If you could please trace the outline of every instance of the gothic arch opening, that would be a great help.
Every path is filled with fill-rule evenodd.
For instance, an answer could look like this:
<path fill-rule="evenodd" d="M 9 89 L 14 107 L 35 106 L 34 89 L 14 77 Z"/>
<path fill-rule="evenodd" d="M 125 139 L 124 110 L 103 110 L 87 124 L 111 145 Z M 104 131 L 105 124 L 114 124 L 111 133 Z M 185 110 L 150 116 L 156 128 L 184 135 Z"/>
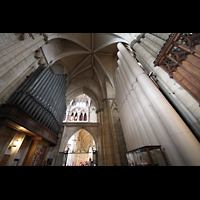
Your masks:
<path fill-rule="evenodd" d="M 94 102 L 90 97 L 83 93 L 83 94 L 77 96 L 73 99 L 70 102 L 67 106 L 66 114 L 65 115 L 63 123 L 64 122 L 97 122 L 96 106 L 95 106 Z"/>
<path fill-rule="evenodd" d="M 65 150 L 66 151 L 68 151 L 68 153 L 66 162 L 66 166 L 95 166 L 97 165 L 96 150 L 96 146 L 95 141 L 91 134 L 87 131 L 83 129 L 80 129 L 71 136 L 66 145 Z"/>

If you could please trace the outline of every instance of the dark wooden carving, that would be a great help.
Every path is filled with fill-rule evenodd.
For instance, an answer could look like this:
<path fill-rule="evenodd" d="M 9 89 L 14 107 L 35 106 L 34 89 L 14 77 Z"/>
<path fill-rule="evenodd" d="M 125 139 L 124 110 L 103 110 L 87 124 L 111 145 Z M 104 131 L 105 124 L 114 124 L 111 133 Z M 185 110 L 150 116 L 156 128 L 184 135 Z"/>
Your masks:
<path fill-rule="evenodd" d="M 175 60 L 179 63 L 177 64 L 181 64 L 182 61 L 186 59 L 186 58 L 189 53 L 190 52 L 187 52 L 183 50 L 184 51 L 176 52 L 177 51 L 170 52 L 175 55 L 176 59 Z"/>
<path fill-rule="evenodd" d="M 58 136 L 51 131 L 38 121 L 32 117 L 26 112 L 16 105 L 12 105 L 4 104 L 6 105 L 1 105 L 0 110 L 0 123 L 10 127 L 17 130 L 21 132 L 23 132 L 31 136 L 39 136 L 53 144 L 56 144 L 57 142 Z"/>
<path fill-rule="evenodd" d="M 200 90 L 198 86 L 200 82 L 200 80 L 198 76 L 200 73 L 200 33 L 172 33 L 169 37 L 168 39 L 161 49 L 154 62 L 154 66 L 159 66 L 169 74 L 170 78 L 173 78 L 184 88 L 199 102 L 200 102 Z M 198 58 L 194 60 L 199 60 L 199 63 L 192 65 L 190 62 L 190 67 L 184 63 L 187 59 L 188 55 L 193 55 L 197 57 Z M 191 71 L 191 69 L 195 70 L 196 71 Z"/>

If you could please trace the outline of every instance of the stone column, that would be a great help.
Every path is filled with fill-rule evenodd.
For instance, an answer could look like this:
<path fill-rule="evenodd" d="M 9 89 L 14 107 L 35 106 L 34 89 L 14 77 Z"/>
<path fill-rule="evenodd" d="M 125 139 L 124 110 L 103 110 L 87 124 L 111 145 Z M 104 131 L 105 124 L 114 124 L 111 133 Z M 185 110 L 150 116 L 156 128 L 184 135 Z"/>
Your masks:
<path fill-rule="evenodd" d="M 112 136 L 110 124 L 111 123 L 109 117 L 109 109 L 107 99 L 103 100 L 103 117 L 104 125 L 103 123 L 104 131 L 104 142 L 105 156 L 106 166 L 113 166 L 115 164 L 114 155 L 114 151 L 112 141 Z"/>
<path fill-rule="evenodd" d="M 121 117 L 123 118 L 125 123 L 125 128 L 126 126 L 128 130 L 126 131 L 128 144 L 127 148 L 129 152 L 131 150 L 131 146 L 133 150 L 133 145 L 135 148 L 135 145 L 133 141 L 134 141 L 133 135 L 134 129 L 133 124 L 130 123 L 129 119 L 134 117 L 130 111 L 131 110 L 126 107 L 127 101 L 126 94 L 124 94 L 128 92 L 124 85 L 124 83 L 120 75 L 121 72 L 119 71 L 119 82 L 119 86 L 121 89 L 120 88 L 120 93 L 122 96 L 124 100 L 122 105 L 121 106 L 120 115 L 122 115 Z M 125 130 L 124 127 L 123 125 L 123 130 Z M 118 68 L 118 70 L 121 70 L 119 68 Z M 131 119 L 133 120 L 135 119 Z"/>
<path fill-rule="evenodd" d="M 147 134 L 144 128 L 141 120 L 139 116 L 136 108 L 133 102 L 132 97 L 129 93 L 129 92 L 126 86 L 126 77 L 122 77 L 124 76 L 122 75 L 124 70 L 120 69 L 120 66 L 119 68 L 119 72 L 122 76 L 121 79 L 121 83 L 123 87 L 123 90 L 126 91 L 127 97 L 127 102 L 125 102 L 125 107 L 126 107 L 128 103 L 129 107 L 126 108 L 127 118 L 130 118 L 130 115 L 133 115 L 134 120 L 135 119 L 137 129 L 137 133 L 139 130 L 139 134 L 141 138 L 141 146 L 137 146 L 137 148 L 141 147 L 142 146 L 150 145 L 149 140 L 147 136 Z M 121 65 L 120 62 L 118 62 L 119 66 Z M 131 125 L 133 125 L 132 122 Z M 132 129 L 134 128 L 133 126 Z"/>
<path fill-rule="evenodd" d="M 121 123 L 119 118 L 119 114 L 115 103 L 117 101 L 113 100 L 108 100 L 109 115 L 110 121 L 111 130 L 112 136 L 111 134 L 113 148 L 114 152 L 115 165 L 117 166 L 121 166 L 126 165 L 126 158 L 125 154 L 127 150 L 126 151 L 126 146 L 124 140 L 123 133 L 121 127 Z"/>
<path fill-rule="evenodd" d="M 90 106 L 88 106 L 88 122 L 90 122 Z"/>
<path fill-rule="evenodd" d="M 139 94 L 137 97 L 136 93 L 137 94 L 135 90 L 140 87 L 137 81 L 136 83 L 135 81 L 134 88 L 131 88 L 130 93 L 131 99 L 129 100 L 129 104 L 132 105 L 134 104 L 135 105 L 135 109 L 134 113 L 138 113 L 138 120 L 140 117 L 140 120 L 144 129 L 143 132 L 146 132 L 146 137 L 147 137 L 149 142 L 146 143 L 150 143 L 152 145 L 157 145 L 159 144 L 158 140 L 150 123 L 144 111 L 139 99 L 142 97 Z M 131 80 L 135 79 L 134 75 L 132 75 L 132 79 L 129 79 L 128 75 L 132 74 L 130 70 L 126 64 L 126 63 L 120 53 L 121 52 L 118 52 L 118 56 L 121 61 L 122 64 L 120 66 L 120 61 L 118 61 L 119 66 L 123 69 L 121 70 L 125 72 L 128 74 L 124 74 L 124 80 L 128 80 L 125 82 L 127 83 L 129 84 L 126 84 L 131 86 Z M 142 90 L 141 88 L 138 90 Z"/>
<path fill-rule="evenodd" d="M 197 117 L 196 110 L 192 109 L 189 105 L 197 103 L 185 90 L 179 90 L 179 88 L 183 88 L 173 79 L 169 78 L 169 76 L 162 68 L 157 66 L 155 68 L 153 62 L 156 58 L 151 57 L 147 49 L 143 48 L 146 47 L 141 45 L 144 40 L 148 41 L 153 46 L 157 46 L 158 49 L 160 49 L 160 46 L 154 43 L 147 38 L 143 38 L 145 39 L 141 39 L 141 43 L 134 46 L 133 48 L 134 48 L 137 59 L 141 62 L 143 66 L 148 72 L 152 71 L 156 72 L 156 81 L 160 89 L 168 98 L 170 102 L 181 115 L 184 120 L 190 125 L 190 128 L 194 134 L 197 138 L 199 141 L 199 125 Z M 169 37 L 169 33 L 164 34 L 164 35 L 160 33 L 155 33 L 155 35 L 162 36 L 163 40 Z M 191 104 L 187 103 L 190 102 Z"/>
<path fill-rule="evenodd" d="M 143 48 L 139 43 L 135 43 L 133 46 L 134 50 L 146 61 L 153 71 L 154 69 L 155 71 L 153 62 L 155 59 L 155 57 L 150 54 L 145 48 L 144 50 L 144 46 Z"/>
<path fill-rule="evenodd" d="M 163 141 L 163 135 L 167 136 L 165 137 L 164 138 L 169 137 L 168 134 L 168 132 L 166 131 L 164 126 L 160 119 L 155 110 L 152 106 L 150 102 L 140 86 L 136 80 L 136 79 L 131 69 L 126 63 L 123 57 L 120 52 L 118 52 L 118 56 L 123 64 L 123 69 L 127 74 L 127 78 L 125 79 L 131 83 L 128 84 L 133 85 L 133 88 L 130 93 L 133 95 L 133 90 L 139 101 L 140 101 L 144 111 L 146 115 L 146 119 L 144 117 L 144 120 L 150 119 L 149 120 L 150 124 L 153 129 L 153 131 L 148 134 L 152 142 L 151 144 L 157 145 L 156 144 L 160 143 L 163 147 L 169 149 L 167 152 L 167 156 L 169 153 L 171 156 L 171 163 L 174 165 L 176 165 L 177 161 L 177 157 L 180 157 L 180 155 L 176 155 L 173 150 L 174 150 L 175 146 L 171 146 L 167 148 L 165 143 L 161 142 Z M 137 131 L 136 132 L 139 136 L 137 137 L 141 137 L 139 131 Z M 137 116 L 135 120 L 131 119 L 133 125 L 133 121 L 137 121 Z M 162 137 L 160 137 L 160 133 L 161 131 L 163 132 Z M 137 148 L 141 146 L 143 145 L 138 146 L 138 141 L 137 144 Z M 136 124 L 135 126 L 134 124 L 134 128 L 137 128 Z M 159 140 L 159 142 L 158 143 L 157 137 Z M 130 104 L 133 104 L 133 102 L 131 103 L 130 101 Z M 131 111 L 134 113 L 135 113 L 135 111 Z M 156 133 L 156 137 L 155 135 Z"/>
<path fill-rule="evenodd" d="M 123 95 L 123 91 L 121 94 L 121 89 L 118 77 L 117 75 L 116 93 L 116 98 L 119 114 L 120 118 L 122 122 L 122 125 L 121 123 L 123 131 L 125 131 L 124 133 L 128 132 L 127 131 L 127 126 L 124 124 L 126 124 L 125 117 L 123 117 L 123 109 L 120 108 L 122 108 L 121 105 L 122 107 L 121 102 L 121 95 Z M 127 148 L 128 150 L 128 140 L 129 142 L 127 134 L 124 134 L 124 136 Z"/>
<path fill-rule="evenodd" d="M 167 40 L 170 34 L 171 33 L 152 33 L 155 35 L 165 40 Z"/>
<path fill-rule="evenodd" d="M 161 47 L 164 45 L 165 41 L 151 34 L 147 33 L 146 32 L 145 37 L 157 44 Z"/>
<path fill-rule="evenodd" d="M 99 130 L 100 134 L 100 141 L 101 141 L 99 146 L 98 147 L 98 152 L 99 158 L 98 156 L 99 161 L 99 165 L 104 166 L 106 165 L 105 160 L 105 155 L 106 151 L 105 153 L 104 142 L 104 127 L 103 129 L 104 125 L 103 114 L 102 110 L 98 110 L 97 113 L 99 120 L 101 123 L 101 125 Z"/>
<path fill-rule="evenodd" d="M 181 166 L 184 162 L 187 165 L 200 165 L 200 144 L 186 125 L 162 94 L 149 78 L 143 71 L 139 66 L 134 58 L 132 57 L 120 42 L 117 46 L 123 57 L 126 62 L 130 68 L 139 84 L 150 101 L 151 104 L 154 108 L 159 117 L 164 125 L 168 133 L 168 136 L 165 141 L 169 146 L 173 146 L 171 140 L 176 147 L 173 152 L 178 155 L 180 153 L 181 156 L 176 159 L 180 161 L 176 163 Z M 162 131 L 160 133 L 162 136 Z"/>
<path fill-rule="evenodd" d="M 71 106 L 70 104 L 67 108 L 66 115 L 66 122 L 69 121 L 70 121 L 70 114 Z"/>
<path fill-rule="evenodd" d="M 160 50 L 161 49 L 160 46 L 159 46 L 155 44 L 154 45 L 150 42 L 146 39 L 148 38 L 143 39 L 142 37 L 140 41 L 143 43 L 145 44 L 143 45 L 146 45 L 148 47 L 154 52 L 155 56 L 156 57 Z"/>
<path fill-rule="evenodd" d="M 122 122 L 122 127 L 124 134 L 127 150 L 129 151 L 133 149 L 138 148 L 138 144 L 140 146 L 142 146 L 142 142 L 141 137 L 139 134 L 139 130 L 138 130 L 134 116 L 130 111 L 130 109 L 131 108 L 127 107 L 127 99 L 126 94 L 125 96 L 124 82 L 121 82 L 121 79 L 118 75 L 117 80 L 117 84 L 116 89 L 117 87 L 116 94 L 118 101 L 118 103 L 119 115 Z M 130 98 L 130 95 L 127 96 L 129 96 L 128 98 Z"/>

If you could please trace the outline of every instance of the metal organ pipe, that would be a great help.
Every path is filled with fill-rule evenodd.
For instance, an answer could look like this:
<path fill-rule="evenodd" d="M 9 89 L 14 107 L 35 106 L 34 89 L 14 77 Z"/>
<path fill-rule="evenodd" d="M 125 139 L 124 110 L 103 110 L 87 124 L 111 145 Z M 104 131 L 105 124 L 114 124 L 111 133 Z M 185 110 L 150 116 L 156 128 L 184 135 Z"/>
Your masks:
<path fill-rule="evenodd" d="M 56 91 L 55 95 L 52 96 L 49 104 L 50 104 L 49 110 L 50 108 L 51 112 L 55 114 L 54 111 L 55 106 L 56 104 L 55 103 L 57 99 L 57 98 L 59 95 L 60 89 L 59 91 L 59 86 L 62 85 L 63 80 L 62 79 L 60 76 L 60 81 Z"/>
<path fill-rule="evenodd" d="M 60 121 L 60 118 L 62 114 L 62 112 L 59 113 L 60 109 L 58 108 L 61 108 L 64 103 L 65 105 L 65 95 L 66 91 L 65 86 L 65 80 L 63 80 L 61 85 L 61 89 L 59 95 L 58 95 L 54 105 L 55 109 L 55 112 L 58 116 L 58 121 Z"/>
<path fill-rule="evenodd" d="M 51 110 L 50 107 L 52 103 L 53 99 L 53 98 L 58 90 L 58 88 L 60 84 L 62 81 L 61 77 L 59 76 L 61 75 L 58 75 L 59 79 L 58 77 L 56 82 L 55 82 L 53 90 L 52 95 L 49 95 L 48 100 L 46 103 L 46 107 L 50 110 Z"/>
<path fill-rule="evenodd" d="M 29 95 L 30 93 L 32 97 L 38 98 L 41 93 L 45 88 L 45 87 L 48 83 L 51 79 L 50 78 L 51 74 L 52 75 L 50 71 L 47 71 L 45 70 L 43 77 L 40 79 L 38 81 L 34 87 L 33 87 L 31 91 L 27 91 L 29 92 Z M 48 82 L 47 81 L 48 79 Z"/>
<path fill-rule="evenodd" d="M 58 86 L 62 88 L 61 89 L 57 96 L 56 95 L 57 104 L 55 103 L 54 105 L 55 109 L 53 109 L 54 113 L 57 117 L 57 122 L 60 126 L 61 125 L 60 122 L 60 120 L 62 124 L 62 120 L 63 120 L 66 108 L 65 99 L 66 86 L 64 85 L 66 85 L 66 81 L 64 80 L 67 78 L 61 77 L 62 81 L 60 85 Z M 59 113 L 59 109 L 61 108 L 62 108 L 62 111 L 61 109 Z M 62 118 L 61 120 L 59 119 Z"/>
<path fill-rule="evenodd" d="M 59 79 L 58 80 L 56 76 L 54 76 L 49 86 L 48 85 L 48 90 L 45 95 L 42 101 L 42 104 L 46 110 L 51 113 L 51 116 L 53 116 L 53 114 L 49 108 L 47 106 L 47 102 L 48 104 L 51 95 L 53 96 L 52 92 L 51 94 L 51 89 L 54 93 L 55 88 L 58 83 Z M 45 124 L 49 129 L 49 124 L 50 124 L 52 120 L 47 120 L 46 119 Z M 57 119 L 55 115 L 54 119 L 55 118 Z M 45 98 L 46 100 L 46 101 L 44 100 Z"/>
<path fill-rule="evenodd" d="M 44 107 L 48 109 L 50 112 L 48 105 L 49 100 L 50 102 L 50 96 L 53 95 L 53 94 L 55 90 L 56 86 L 58 83 L 59 79 L 55 77 L 57 76 L 54 76 L 54 78 L 54 79 L 51 83 L 50 89 L 49 87 L 48 90 L 46 98 L 46 101 L 42 101 Z M 51 89 L 53 92 L 53 93 L 51 93 Z"/>
<path fill-rule="evenodd" d="M 16 90 L 14 95 L 13 96 L 10 101 L 11 104 L 17 103 L 18 101 L 25 89 L 26 88 L 33 82 L 35 77 L 39 74 L 42 69 L 41 69 L 38 67 L 31 75 L 27 80 L 26 78 L 27 84 L 23 84 L 17 89 L 19 90 Z"/>
<path fill-rule="evenodd" d="M 45 93 L 47 93 L 47 89 L 50 87 L 50 83 L 51 83 L 53 78 L 53 74 L 49 71 L 51 73 L 48 77 L 49 82 L 48 80 L 47 82 L 45 78 L 45 82 L 46 81 L 44 85 L 43 85 L 41 89 L 40 87 L 40 93 L 39 91 L 36 97 L 36 98 L 40 103 L 42 105 L 44 104 L 42 102 L 47 100 L 46 98 L 47 94 Z M 43 118 L 44 114 L 43 112 L 42 114 L 40 114 L 38 115 L 39 119 L 40 122 L 41 119 L 41 115 Z M 44 112 L 46 112 L 46 110 L 44 106 L 42 106 L 43 108 Z"/>
<path fill-rule="evenodd" d="M 31 90 L 33 86 L 37 83 L 38 79 L 41 78 L 41 77 L 44 73 L 45 72 L 45 68 L 42 66 L 38 68 L 41 68 L 41 71 L 38 76 L 34 79 L 33 83 L 29 82 L 29 79 L 27 79 L 26 83 L 28 86 L 24 88 L 24 92 L 21 96 L 18 102 L 17 103 L 20 107 L 24 108 L 25 105 L 30 103 L 31 101 L 30 97 L 31 96 L 27 95 L 29 90 Z"/>
<path fill-rule="evenodd" d="M 65 112 L 64 108 L 66 100 L 65 95 L 66 91 L 63 86 L 62 89 L 63 87 L 62 92 L 60 99 L 61 97 L 61 102 L 59 107 L 58 108 L 58 113 L 60 113 L 60 115 L 58 119 L 58 120 L 62 122 L 63 119 L 61 119 L 63 115 L 62 112 Z M 62 84 L 65 85 L 65 82 Z"/>
<path fill-rule="evenodd" d="M 33 93 L 36 88 L 37 90 L 37 88 L 43 79 L 39 79 L 38 77 L 42 77 L 40 75 L 43 74 L 45 74 L 46 70 L 45 68 L 39 75 L 36 79 L 37 80 L 39 81 L 35 81 L 33 82 L 37 85 L 32 88 L 32 84 L 30 87 L 29 87 L 26 93 L 29 95 L 27 96 L 26 96 L 25 100 L 22 101 L 20 105 L 21 105 L 22 108 L 26 110 L 29 105 L 32 107 L 34 103 L 34 100 L 33 102 L 31 97 L 33 96 L 31 94 Z M 30 90 L 31 87 L 32 89 Z"/>
<path fill-rule="evenodd" d="M 61 75 L 53 74 L 48 68 L 43 66 L 39 66 L 27 79 L 20 87 L 16 92 L 10 102 L 12 104 L 16 104 L 20 106 L 24 110 L 41 123 L 56 134 L 58 134 L 62 125 L 62 120 L 63 120 L 66 108 L 65 99 L 66 99 L 65 95 L 66 91 L 66 75 Z"/>
<path fill-rule="evenodd" d="M 51 77 L 52 75 L 50 71 L 49 71 L 44 75 L 46 76 L 42 82 L 41 83 L 31 95 L 34 99 L 41 103 L 41 99 L 45 93 L 45 91 L 48 86 L 48 80 L 51 80 Z M 35 111 L 38 112 L 38 111 L 39 110 Z"/>
<path fill-rule="evenodd" d="M 49 112 L 51 112 L 53 115 L 52 104 L 54 100 L 54 97 L 57 96 L 59 87 L 62 81 L 61 75 L 58 75 L 57 81 L 58 80 L 55 84 L 55 88 L 52 93 L 52 95 L 49 95 L 48 100 L 47 104 L 46 102 L 46 107 L 48 108 Z M 58 121 L 57 115 L 55 115 L 55 116 Z"/>
<path fill-rule="evenodd" d="M 34 79 L 36 79 L 41 72 L 44 68 L 40 67 L 38 67 L 32 75 L 31 73 L 31 76 L 26 80 L 26 84 L 23 84 L 21 88 L 21 93 L 22 94 L 18 93 L 19 98 L 16 99 L 14 103 L 16 104 L 16 103 L 23 107 L 22 101 L 23 102 L 27 104 L 28 104 L 28 99 L 30 99 L 26 91 L 27 91 L 27 90 L 31 85 L 32 83 L 33 85 Z"/>
<path fill-rule="evenodd" d="M 32 93 L 38 86 L 41 82 L 45 76 L 44 74 L 45 74 L 48 69 L 48 68 L 42 66 L 43 70 L 42 71 L 30 86 L 27 90 L 27 92 Z"/>
<path fill-rule="evenodd" d="M 41 84 L 37 86 L 37 89 L 35 86 L 35 90 L 36 91 L 32 92 L 31 97 L 40 104 L 42 103 L 39 101 L 39 97 L 41 97 L 41 94 L 44 94 L 44 87 L 47 87 L 47 84 L 48 80 L 47 82 L 48 78 L 50 81 L 51 77 L 51 73 L 50 71 L 46 71 L 48 72 L 44 74 L 44 77 L 42 81 L 40 81 Z M 34 114 L 34 117 L 38 119 L 44 109 L 42 108 L 41 110 L 41 107 L 37 107 L 35 110 L 33 116 Z"/>
<path fill-rule="evenodd" d="M 62 89 L 60 89 L 57 96 L 55 96 L 55 101 L 53 102 L 53 106 L 55 113 L 60 106 L 60 102 L 62 101 L 62 93 L 63 93 Z M 62 86 L 64 82 L 64 80 L 62 80 L 61 85 Z"/>
<path fill-rule="evenodd" d="M 42 104 L 42 102 L 46 99 L 45 97 L 47 94 L 47 90 L 49 86 L 49 82 L 48 80 L 52 81 L 50 80 L 52 80 L 52 75 L 54 74 L 49 74 L 51 75 L 42 82 L 42 87 L 39 88 L 39 91 L 34 92 L 33 97 L 35 99 Z"/>

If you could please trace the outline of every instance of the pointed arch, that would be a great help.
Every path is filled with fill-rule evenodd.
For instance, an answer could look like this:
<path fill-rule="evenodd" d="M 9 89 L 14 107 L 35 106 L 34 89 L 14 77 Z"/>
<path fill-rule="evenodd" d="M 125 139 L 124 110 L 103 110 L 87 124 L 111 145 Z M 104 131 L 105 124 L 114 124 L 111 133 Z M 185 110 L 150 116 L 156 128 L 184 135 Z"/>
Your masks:
<path fill-rule="evenodd" d="M 128 44 L 129 43 L 125 40 L 121 38 L 115 38 L 113 39 L 112 39 L 106 42 L 95 49 L 94 48 L 94 52 L 96 52 L 105 47 L 115 43 L 119 43 L 119 42 Z"/>
<path fill-rule="evenodd" d="M 70 121 L 74 121 L 74 113 L 73 111 L 70 117 Z"/>
<path fill-rule="evenodd" d="M 89 51 L 91 50 L 90 48 L 78 39 L 72 36 L 71 34 L 67 33 L 56 33 L 51 35 L 50 35 L 48 39 L 49 41 L 56 38 L 65 39 L 72 41 L 77 44 Z"/>
<path fill-rule="evenodd" d="M 82 111 L 79 117 L 79 121 L 83 121 L 83 114 Z"/>
<path fill-rule="evenodd" d="M 87 121 L 87 114 L 85 112 L 83 119 L 85 121 Z"/>
<path fill-rule="evenodd" d="M 96 108 L 97 111 L 101 106 L 99 98 L 96 93 L 91 90 L 90 89 L 83 86 L 83 87 L 75 89 L 76 90 L 72 90 L 69 92 L 67 92 L 66 97 L 66 103 L 67 105 L 76 97 L 84 93 L 85 94 L 91 98 Z"/>
<path fill-rule="evenodd" d="M 77 121 L 78 120 L 78 116 L 77 111 L 74 116 L 74 121 Z"/>
<path fill-rule="evenodd" d="M 57 55 L 52 62 L 53 65 L 56 61 L 57 61 L 64 57 L 71 56 L 71 55 L 82 54 L 80 55 L 85 54 L 89 54 L 89 52 L 87 51 L 81 51 L 79 50 L 77 51 L 63 52 Z"/>
<path fill-rule="evenodd" d="M 98 149 L 98 145 L 99 147 L 97 137 L 98 136 L 94 133 L 93 133 L 92 129 L 88 128 L 90 127 L 82 127 L 71 124 L 69 126 L 69 123 L 67 127 L 65 127 L 63 134 L 61 143 L 60 147 L 59 152 L 63 152 L 69 140 L 73 135 L 81 130 L 81 129 L 87 131 L 92 137 L 95 143 L 96 148 Z M 71 128 L 72 127 L 74 128 Z"/>

